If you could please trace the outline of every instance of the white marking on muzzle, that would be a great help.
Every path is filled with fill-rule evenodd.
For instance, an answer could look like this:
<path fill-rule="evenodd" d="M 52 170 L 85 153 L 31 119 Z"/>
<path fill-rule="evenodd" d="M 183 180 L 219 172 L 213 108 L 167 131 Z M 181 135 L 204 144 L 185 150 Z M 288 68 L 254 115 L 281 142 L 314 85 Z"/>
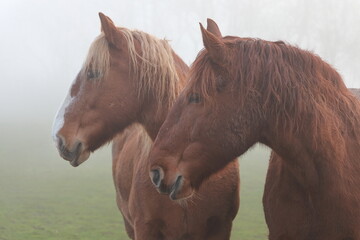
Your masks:
<path fill-rule="evenodd" d="M 59 130 L 63 127 L 64 123 L 64 117 L 66 108 L 70 105 L 74 98 L 70 96 L 70 92 L 69 92 L 64 100 L 62 105 L 61 106 L 58 110 L 55 118 L 53 123 L 52 132 L 52 136 L 54 141 L 57 142 L 57 138 L 56 136 Z"/>

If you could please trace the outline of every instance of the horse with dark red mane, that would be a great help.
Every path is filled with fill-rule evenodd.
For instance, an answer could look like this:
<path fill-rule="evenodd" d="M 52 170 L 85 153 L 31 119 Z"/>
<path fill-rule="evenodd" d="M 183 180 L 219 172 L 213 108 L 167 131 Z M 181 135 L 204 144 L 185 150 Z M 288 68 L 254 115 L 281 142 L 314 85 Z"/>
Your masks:
<path fill-rule="evenodd" d="M 174 105 L 159 132 L 149 156 L 151 164 L 150 175 L 155 186 L 166 186 L 183 198 L 190 198 L 208 176 L 221 169 L 236 157 L 241 155 L 256 143 L 261 143 L 270 147 L 286 170 L 273 173 L 279 187 L 265 189 L 264 206 L 269 232 L 269 240 L 311 240 L 351 240 L 360 239 L 360 104 L 353 94 L 348 90 L 339 74 L 328 64 L 312 53 L 284 43 L 237 37 L 222 37 L 201 27 L 205 49 L 200 52 L 192 66 L 188 77 L 190 81 Z M 289 183 L 281 180 L 290 175 L 293 180 Z M 153 178 L 160 174 L 161 178 Z"/>
<path fill-rule="evenodd" d="M 53 129 L 53 135 L 60 155 L 75 167 L 86 161 L 91 153 L 113 139 L 113 174 L 117 204 L 123 216 L 127 233 L 131 239 L 162 240 L 211 240 L 230 239 L 231 227 L 239 206 L 239 167 L 236 161 L 229 164 L 221 171 L 211 176 L 203 185 L 196 196 L 189 201 L 171 201 L 167 195 L 159 195 L 148 176 L 149 163 L 147 159 L 150 148 L 170 108 L 184 85 L 188 67 L 173 51 L 167 41 L 158 39 L 142 31 L 132 31 L 125 28 L 117 28 L 109 18 L 100 13 L 102 32 L 91 45 L 86 61 L 71 87 L 69 94 L 57 115 Z"/>

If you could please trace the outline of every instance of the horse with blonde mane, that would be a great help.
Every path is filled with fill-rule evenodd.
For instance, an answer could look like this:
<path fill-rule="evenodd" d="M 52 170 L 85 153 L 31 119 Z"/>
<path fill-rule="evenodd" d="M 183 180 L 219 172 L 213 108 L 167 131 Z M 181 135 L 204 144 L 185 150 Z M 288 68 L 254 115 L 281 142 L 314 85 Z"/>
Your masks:
<path fill-rule="evenodd" d="M 209 177 L 197 195 L 187 201 L 171 201 L 167 195 L 159 195 L 148 176 L 149 163 L 147 161 L 147 156 L 158 131 L 175 99 L 184 85 L 188 67 L 173 51 L 167 41 L 158 39 L 141 31 L 132 31 L 125 28 L 117 28 L 109 18 L 100 13 L 102 32 L 91 46 L 85 63 L 71 87 L 69 94 L 57 115 L 52 132 L 60 155 L 75 167 L 86 161 L 91 153 L 113 139 L 113 174 L 117 205 L 123 216 L 126 230 L 131 239 L 162 240 L 196 240 L 221 240 L 230 238 L 232 222 L 239 208 L 239 171 L 237 161 L 231 163 L 221 171 Z"/>
<path fill-rule="evenodd" d="M 278 160 L 286 167 L 286 171 L 274 173 L 275 180 L 284 179 L 281 173 L 292 177 L 292 182 L 278 182 L 280 188 L 266 189 L 264 199 L 269 205 L 265 206 L 266 220 L 269 227 L 269 240 L 355 240 L 360 238 L 360 105 L 354 94 L 348 90 L 339 74 L 328 64 L 312 53 L 284 43 L 237 37 L 222 37 L 201 27 L 205 49 L 200 52 L 192 66 L 188 77 L 190 81 L 177 99 L 160 130 L 149 155 L 150 166 L 150 175 L 155 186 L 165 186 L 173 189 L 177 196 L 185 198 L 194 194 L 208 176 L 221 169 L 238 156 L 244 153 L 257 142 L 267 145 L 279 156 Z M 153 178 L 160 174 L 162 178 Z"/>

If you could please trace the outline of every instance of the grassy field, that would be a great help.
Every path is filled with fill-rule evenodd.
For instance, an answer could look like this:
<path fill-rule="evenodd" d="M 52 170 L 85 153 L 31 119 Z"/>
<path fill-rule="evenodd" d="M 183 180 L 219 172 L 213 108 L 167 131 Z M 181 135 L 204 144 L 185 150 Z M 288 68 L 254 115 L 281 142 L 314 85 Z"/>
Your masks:
<path fill-rule="evenodd" d="M 96 153 L 84 164 L 76 169 L 72 167 L 58 156 L 50 136 L 50 125 L 37 123 L 25 125 L 5 124 L 0 124 L 0 240 L 73 240 L 82 239 L 87 240 L 128 239 L 123 226 L 121 215 L 116 207 L 111 172 L 110 148 L 106 147 Z M 239 213 L 234 223 L 232 239 L 266 239 L 267 231 L 264 220 L 261 202 L 268 157 L 269 153 L 267 149 L 257 147 L 240 160 L 241 170 L 241 205 Z"/>

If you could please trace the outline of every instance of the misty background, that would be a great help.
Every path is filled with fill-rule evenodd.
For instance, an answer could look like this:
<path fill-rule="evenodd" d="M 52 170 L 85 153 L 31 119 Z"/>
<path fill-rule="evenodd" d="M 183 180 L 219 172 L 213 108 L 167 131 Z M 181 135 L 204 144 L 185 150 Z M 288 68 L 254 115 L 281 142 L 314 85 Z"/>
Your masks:
<path fill-rule="evenodd" d="M 1 120 L 9 123 L 28 121 L 51 121 L 58 107 L 62 101 L 72 81 L 81 67 L 91 43 L 100 31 L 99 10 L 112 18 L 116 25 L 144 31 L 161 38 L 167 38 L 177 53 L 189 64 L 193 61 L 197 53 L 203 47 L 198 22 L 206 24 L 206 18 L 210 17 L 216 21 L 224 35 L 261 38 L 269 40 L 282 40 L 312 51 L 334 66 L 342 75 L 347 86 L 360 88 L 360 25 L 360 0 L 354 0 L 306 0 L 302 1 L 294 0 L 225 0 L 184 0 L 180 1 L 170 0 L 126 0 L 51 0 L 0 0 L 0 29 L 1 33 L 0 44 L 0 92 Z"/>
<path fill-rule="evenodd" d="M 45 224 L 51 223 L 50 216 L 55 216 L 55 224 L 63 228 L 77 217 L 81 218 L 84 214 L 99 209 L 100 214 L 108 216 L 115 212 L 114 219 L 121 219 L 115 204 L 111 175 L 110 147 L 104 147 L 105 155 L 93 155 L 84 165 L 75 169 L 59 157 L 51 138 L 51 128 L 53 119 L 71 84 L 81 67 L 91 43 L 100 33 L 100 21 L 97 12 L 102 12 L 110 17 L 117 26 L 141 30 L 161 38 L 168 39 L 175 52 L 189 64 L 194 60 L 199 50 L 203 48 L 199 26 L 199 22 L 206 24 L 206 18 L 212 18 L 217 22 L 223 35 L 259 38 L 273 41 L 280 40 L 314 52 L 337 69 L 348 87 L 360 88 L 360 0 L 354 0 L 221 0 L 44 0 L 0 0 L 0 204 L 0 239 L 59 239 L 38 234 L 47 230 L 52 237 L 62 232 Z M 252 203 L 260 216 L 251 223 L 255 210 L 241 210 L 241 215 L 245 219 L 242 226 L 247 229 L 258 229 L 257 224 L 261 224 L 263 231 L 257 235 L 263 240 L 266 232 L 261 206 L 261 198 L 268 154 L 253 154 L 252 158 L 260 158 L 261 171 L 254 174 L 250 168 L 259 169 L 259 165 L 248 166 L 246 172 L 241 172 L 242 182 L 242 196 L 252 196 L 246 189 L 246 181 L 253 182 L 259 181 L 254 175 L 259 174 L 260 180 L 255 189 L 254 199 L 241 200 L 241 207 L 249 208 Z M 60 239 L 90 239 L 68 234 L 62 233 Z M 81 224 L 93 218 L 106 223 L 101 217 L 86 217 Z M 73 225 L 69 226 L 69 231 L 85 233 L 84 229 L 78 231 Z M 106 233 L 100 231 L 98 239 L 105 239 Z M 84 205 L 80 197 L 81 193 L 88 203 Z M 11 235 L 23 231 L 24 237 Z M 108 229 L 120 229 L 117 224 Z M 89 225 L 87 229 L 94 230 L 93 225 Z M 108 176 L 104 181 L 100 180 L 102 176 Z M 85 205 L 90 207 L 80 212 Z M 250 222 L 250 226 L 244 225 L 245 221 Z M 29 219 L 38 221 L 30 224 Z M 103 202 L 106 197 L 110 202 Z M 100 193 L 87 195 L 96 191 Z M 250 239 L 258 239 L 251 235 Z M 92 184 L 86 185 L 86 180 Z M 107 221 L 112 223 L 113 219 Z"/>

